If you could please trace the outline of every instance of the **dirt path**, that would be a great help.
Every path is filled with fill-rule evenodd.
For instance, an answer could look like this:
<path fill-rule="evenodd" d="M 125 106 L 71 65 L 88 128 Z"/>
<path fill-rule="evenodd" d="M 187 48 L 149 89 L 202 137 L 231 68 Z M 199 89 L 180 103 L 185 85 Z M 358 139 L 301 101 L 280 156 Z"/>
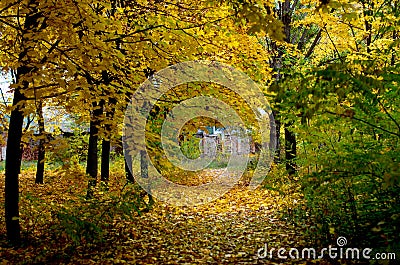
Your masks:
<path fill-rule="evenodd" d="M 277 194 L 266 191 L 258 190 L 251 192 L 244 188 L 236 188 L 221 198 L 212 203 L 196 207 L 173 207 L 161 204 L 157 205 L 154 210 L 141 217 L 135 218 L 131 223 L 122 222 L 117 224 L 113 233 L 99 250 L 98 254 L 88 253 L 82 248 L 77 250 L 82 254 L 75 257 L 70 261 L 83 262 L 120 263 L 127 262 L 133 264 L 287 264 L 293 262 L 272 258 L 259 258 L 256 252 L 268 243 L 268 247 L 295 247 L 299 240 L 300 231 L 278 218 L 277 211 L 284 203 Z"/>
<path fill-rule="evenodd" d="M 287 222 L 279 216 L 284 208 L 293 202 L 293 198 L 286 198 L 273 191 L 259 189 L 252 191 L 238 185 L 220 198 L 208 204 L 192 207 L 174 207 L 158 201 L 152 210 L 139 216 L 134 214 L 130 220 L 117 216 L 105 226 L 102 242 L 91 242 L 83 240 L 74 245 L 68 238 L 65 226 L 53 231 L 48 231 L 48 223 L 54 222 L 57 207 L 70 207 L 71 212 L 78 211 L 77 194 L 85 194 L 86 180 L 82 177 L 65 176 L 61 177 L 57 175 L 47 178 L 47 185 L 33 185 L 33 174 L 29 173 L 21 177 L 22 202 L 21 202 L 23 231 L 29 229 L 28 242 L 21 248 L 15 249 L 7 247 L 5 243 L 5 229 L 0 227 L 0 264 L 172 264 L 283 264 L 298 263 L 304 264 L 308 262 L 277 259 L 275 251 L 274 257 L 260 258 L 256 253 L 268 242 L 268 249 L 282 247 L 287 248 L 305 245 L 300 236 L 302 231 Z M 83 218 L 86 212 L 82 211 L 75 216 Z M 41 199 L 34 199 L 26 197 L 28 193 Z M 89 205 L 94 212 L 103 210 Z M 110 187 L 117 188 L 118 183 L 114 183 Z M 2 219 L 5 209 L 1 208 Z M 85 227 L 84 232 L 90 233 Z M 74 198 L 74 202 L 68 201 Z M 0 221 L 4 224 L 4 218 Z"/>

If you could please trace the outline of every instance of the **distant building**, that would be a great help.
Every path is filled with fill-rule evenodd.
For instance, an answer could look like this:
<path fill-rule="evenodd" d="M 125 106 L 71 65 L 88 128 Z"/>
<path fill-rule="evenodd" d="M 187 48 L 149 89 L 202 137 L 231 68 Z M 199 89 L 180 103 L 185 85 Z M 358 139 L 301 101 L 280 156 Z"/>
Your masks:
<path fill-rule="evenodd" d="M 203 155 L 206 156 L 211 157 L 215 156 L 217 152 L 225 154 L 230 154 L 241 155 L 248 154 L 251 152 L 255 152 L 254 144 L 249 135 L 246 134 L 249 133 L 244 131 L 237 128 L 217 128 L 215 126 L 211 127 L 207 127 L 207 129 L 211 134 L 207 134 L 203 131 L 199 129 L 195 135 L 199 138 L 201 138 L 200 146 L 201 146 Z"/>
<path fill-rule="evenodd" d="M 6 150 L 6 146 L 1 146 L 0 149 L 0 161 L 4 161 L 5 160 Z"/>
<path fill-rule="evenodd" d="M 4 133 L 0 133 L 0 161 L 1 161 L 5 160 L 6 152 L 6 139 L 7 141 L 6 134 Z"/>
<path fill-rule="evenodd" d="M 74 135 L 74 131 L 79 131 L 84 134 L 89 132 L 89 126 L 86 124 L 76 124 L 75 122 L 76 118 L 66 112 L 66 110 L 62 108 L 53 106 L 43 107 L 44 118 L 45 122 L 45 129 L 48 134 L 49 140 L 54 138 L 57 135 L 64 137 L 69 137 Z M 35 141 L 31 138 L 28 143 L 25 143 L 22 153 L 22 160 L 37 160 L 38 153 L 38 149 L 39 141 Z M 0 131 L 0 161 L 6 160 L 6 149 L 7 135 L 4 131 L 2 135 Z M 24 120 L 24 128 L 28 122 L 29 124 L 30 122 L 29 129 L 33 131 L 36 136 L 38 135 L 38 126 L 36 120 L 30 120 L 26 117 Z"/>

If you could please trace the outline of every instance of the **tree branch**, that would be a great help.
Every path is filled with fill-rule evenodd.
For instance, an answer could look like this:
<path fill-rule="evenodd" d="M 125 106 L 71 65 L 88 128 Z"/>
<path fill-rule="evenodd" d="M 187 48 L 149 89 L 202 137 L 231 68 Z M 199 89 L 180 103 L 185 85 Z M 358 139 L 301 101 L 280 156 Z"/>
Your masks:
<path fill-rule="evenodd" d="M 322 33 L 322 29 L 319 29 L 319 30 L 315 38 L 314 39 L 314 40 L 307 52 L 304 58 L 304 59 L 308 59 L 312 54 L 316 46 L 319 42 L 321 38 Z"/>
<path fill-rule="evenodd" d="M 368 125 L 372 127 L 383 131 L 395 136 L 400 137 L 400 133 L 396 133 L 388 130 L 379 126 L 373 124 L 369 122 L 353 116 L 352 119 L 359 121 Z M 329 111 L 325 111 L 325 112 L 336 116 L 340 116 L 342 117 L 343 115 L 333 112 Z"/>

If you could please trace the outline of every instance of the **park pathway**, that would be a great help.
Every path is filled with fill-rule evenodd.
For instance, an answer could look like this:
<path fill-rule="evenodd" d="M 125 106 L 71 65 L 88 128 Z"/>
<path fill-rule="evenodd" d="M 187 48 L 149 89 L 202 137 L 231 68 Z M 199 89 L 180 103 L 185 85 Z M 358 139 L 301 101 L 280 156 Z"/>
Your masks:
<path fill-rule="evenodd" d="M 276 254 L 274 258 L 266 257 L 259 257 L 257 252 L 268 243 L 268 248 L 275 247 L 276 249 L 280 247 L 290 248 L 305 244 L 300 237 L 301 233 L 300 229 L 281 218 L 289 204 L 288 199 L 275 192 L 263 189 L 251 191 L 245 187 L 238 185 L 220 198 L 208 204 L 191 207 L 174 207 L 161 203 L 156 204 L 155 208 L 141 217 L 137 217 L 128 224 L 122 221 L 117 224 L 105 243 L 99 247 L 98 255 L 93 256 L 93 252 L 85 254 L 85 250 L 77 251 L 83 254 L 73 258 L 78 262 L 86 260 L 104 263 L 157 264 L 308 264 L 307 261 L 277 259 Z M 318 264 L 329 264 L 323 262 Z"/>
<path fill-rule="evenodd" d="M 276 250 L 273 257 L 259 257 L 257 252 L 268 244 L 268 249 L 282 247 L 286 248 L 308 246 L 301 237 L 303 230 L 285 219 L 284 215 L 296 200 L 293 195 L 284 196 L 275 191 L 264 189 L 249 190 L 246 186 L 238 184 L 221 197 L 208 204 L 193 206 L 174 206 L 158 201 L 154 205 L 153 209 L 140 215 L 132 214 L 130 220 L 116 214 L 112 222 L 106 221 L 101 241 L 80 241 L 77 245 L 66 239 L 68 224 L 63 227 L 55 228 L 54 232 L 48 231 L 46 224 L 55 220 L 54 211 L 47 216 L 46 209 L 54 209 L 63 205 L 73 211 L 78 212 L 76 194 L 84 194 L 86 178 L 69 176 L 48 178 L 48 183 L 44 185 L 33 185 L 33 173 L 25 173 L 22 177 L 22 195 L 21 208 L 30 210 L 31 217 L 27 216 L 27 210 L 23 210 L 24 221 L 29 229 L 29 244 L 17 249 L 4 247 L 4 236 L 1 240 L 0 253 L 0 264 L 317 264 L 329 264 L 324 261 L 286 260 L 278 259 Z M 84 205 L 85 209 L 100 212 L 95 204 Z M 33 201 L 25 196 L 28 192 L 41 199 Z M 77 213 L 77 217 L 82 218 L 87 214 L 87 210 Z M 209 177 L 218 172 L 210 171 L 205 173 Z M 42 225 L 35 223 L 44 218 Z M 74 205 L 68 202 L 74 197 Z M 117 182 L 112 187 L 117 188 Z M 100 198 L 105 195 L 99 194 Z"/>

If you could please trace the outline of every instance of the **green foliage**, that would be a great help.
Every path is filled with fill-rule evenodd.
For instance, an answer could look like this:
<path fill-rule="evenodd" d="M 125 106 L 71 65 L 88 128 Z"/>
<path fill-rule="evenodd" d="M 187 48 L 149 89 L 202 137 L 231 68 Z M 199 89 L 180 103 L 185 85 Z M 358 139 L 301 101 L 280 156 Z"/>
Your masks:
<path fill-rule="evenodd" d="M 61 165 L 63 169 L 70 169 L 80 165 L 80 163 L 85 161 L 87 152 L 88 143 L 89 135 L 81 135 L 76 132 L 73 136 L 65 138 L 58 136 L 54 140 L 49 143 L 51 152 L 48 152 L 48 158 L 50 162 L 57 165 Z"/>
<path fill-rule="evenodd" d="M 115 218 L 123 220 L 132 220 L 133 217 L 149 210 L 151 205 L 144 200 L 145 192 L 137 185 L 126 183 L 120 192 L 107 192 L 98 190 L 96 198 L 88 200 L 84 197 L 80 197 L 78 201 L 70 201 L 68 206 L 55 210 L 56 221 L 52 228 L 53 231 L 64 231 L 66 237 L 76 244 L 80 244 L 84 242 L 101 242 L 104 238 L 104 230 L 113 224 Z"/>
<path fill-rule="evenodd" d="M 76 200 L 71 200 L 67 203 L 59 205 L 53 205 L 53 223 L 49 229 L 55 235 L 61 231 L 66 240 L 70 240 L 73 244 L 78 245 L 89 242 L 102 242 L 105 236 L 104 231 L 110 227 L 114 223 L 115 218 L 123 220 L 132 220 L 133 217 L 149 210 L 150 205 L 145 202 L 143 192 L 138 186 L 127 183 L 120 192 L 113 192 L 101 191 L 101 185 L 95 193 L 96 197 L 88 201 L 84 196 L 80 197 Z"/>
<path fill-rule="evenodd" d="M 56 213 L 56 215 L 58 222 L 57 226 L 52 228 L 58 230 L 62 229 L 67 237 L 71 239 L 74 244 L 78 244 L 82 242 L 82 241 L 91 242 L 97 241 L 101 238 L 101 234 L 102 230 L 97 226 L 93 223 L 82 218 L 64 209 Z"/>
<path fill-rule="evenodd" d="M 398 168 L 400 153 L 400 108 L 400 100 L 397 82 L 399 71 L 397 66 L 390 66 L 376 74 L 375 70 L 378 65 L 371 62 L 353 61 L 349 63 L 341 63 L 286 75 L 286 79 L 279 85 L 281 115 L 285 121 L 294 121 L 296 125 L 294 130 L 298 136 L 300 154 L 297 160 L 305 201 L 292 216 L 296 220 L 301 219 L 308 224 L 310 219 L 315 225 L 308 225 L 308 235 L 315 240 L 315 244 L 330 243 L 339 236 L 345 236 L 357 244 L 384 249 L 392 248 L 398 245 L 400 228 L 398 224 L 400 212 L 398 195 L 400 191 L 400 176 Z M 359 67 L 364 71 L 358 71 Z M 300 212 L 306 210 L 306 214 Z"/>
<path fill-rule="evenodd" d="M 201 151 L 199 147 L 200 143 L 200 139 L 195 137 L 188 137 L 188 139 L 184 141 L 183 142 L 181 145 L 181 150 L 183 154 L 184 155 L 190 159 L 194 159 L 198 158 L 201 154 Z"/>

